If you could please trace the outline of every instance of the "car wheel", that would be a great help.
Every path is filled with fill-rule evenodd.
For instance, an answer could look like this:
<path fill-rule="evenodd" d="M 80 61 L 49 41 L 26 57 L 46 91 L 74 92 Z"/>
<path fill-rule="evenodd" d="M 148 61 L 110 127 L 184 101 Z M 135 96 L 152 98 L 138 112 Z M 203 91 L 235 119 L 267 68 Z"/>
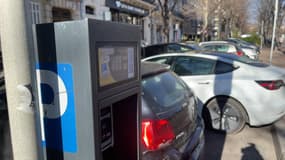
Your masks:
<path fill-rule="evenodd" d="M 215 130 L 225 131 L 226 133 L 230 133 L 232 134 L 237 133 L 242 130 L 245 125 L 246 121 L 246 114 L 241 104 L 234 100 L 230 98 L 216 98 L 212 100 L 211 100 L 206 107 L 207 107 L 207 112 L 209 113 L 203 117 L 205 117 L 205 121 L 209 127 Z"/>

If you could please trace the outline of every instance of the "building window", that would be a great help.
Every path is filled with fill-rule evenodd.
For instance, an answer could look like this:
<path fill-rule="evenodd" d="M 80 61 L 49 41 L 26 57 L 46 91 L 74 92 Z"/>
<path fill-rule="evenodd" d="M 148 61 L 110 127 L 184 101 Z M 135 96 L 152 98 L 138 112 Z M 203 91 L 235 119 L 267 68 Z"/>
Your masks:
<path fill-rule="evenodd" d="M 52 10 L 53 22 L 65 21 L 72 20 L 72 18 L 71 11 L 68 9 L 53 7 Z"/>
<path fill-rule="evenodd" d="M 142 18 L 142 17 L 135 15 L 127 13 L 116 11 L 118 10 L 111 10 L 112 21 L 122 22 L 125 23 L 139 25 L 143 25 Z"/>
<path fill-rule="evenodd" d="M 36 24 L 40 23 L 40 6 L 38 2 L 30 2 L 31 12 L 32 16 L 31 14 L 32 18 L 32 24 Z"/>
<path fill-rule="evenodd" d="M 111 10 L 111 20 L 117 22 L 119 22 L 119 12 L 118 12 Z"/>
<path fill-rule="evenodd" d="M 91 6 L 87 6 L 85 7 L 86 13 L 87 14 L 89 14 L 94 15 L 95 11 L 94 13 L 94 8 Z"/>

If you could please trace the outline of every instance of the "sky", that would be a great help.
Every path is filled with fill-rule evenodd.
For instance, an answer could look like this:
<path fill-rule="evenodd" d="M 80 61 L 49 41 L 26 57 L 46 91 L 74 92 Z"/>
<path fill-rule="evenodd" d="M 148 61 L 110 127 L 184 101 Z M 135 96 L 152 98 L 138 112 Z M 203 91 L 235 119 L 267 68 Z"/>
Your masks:
<path fill-rule="evenodd" d="M 257 18 L 256 16 L 257 8 L 259 1 L 260 0 L 249 0 L 249 4 L 250 2 L 249 7 L 249 23 L 254 23 L 252 24 L 257 23 Z"/>

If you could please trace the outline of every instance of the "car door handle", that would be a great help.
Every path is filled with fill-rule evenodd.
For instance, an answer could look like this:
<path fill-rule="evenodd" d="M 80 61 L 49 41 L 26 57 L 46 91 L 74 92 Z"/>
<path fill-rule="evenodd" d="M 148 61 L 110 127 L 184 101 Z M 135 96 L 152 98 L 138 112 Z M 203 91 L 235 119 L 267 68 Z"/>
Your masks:
<path fill-rule="evenodd" d="M 207 85 L 211 83 L 209 82 L 198 82 L 198 84 L 205 85 Z"/>

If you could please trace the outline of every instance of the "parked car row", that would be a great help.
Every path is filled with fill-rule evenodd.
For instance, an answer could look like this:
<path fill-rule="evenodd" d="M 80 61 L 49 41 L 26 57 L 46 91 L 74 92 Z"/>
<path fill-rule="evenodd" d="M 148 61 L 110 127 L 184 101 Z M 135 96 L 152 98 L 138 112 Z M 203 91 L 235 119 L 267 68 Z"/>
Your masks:
<path fill-rule="evenodd" d="M 258 59 L 260 52 L 258 47 L 254 45 L 244 41 L 238 39 L 232 38 L 231 38 L 224 41 L 212 41 L 202 42 L 198 44 L 194 42 L 174 43 L 168 43 L 151 45 L 143 47 L 142 52 L 142 57 L 144 58 L 155 55 L 163 53 L 187 53 L 195 51 L 213 51 L 224 52 L 238 55 L 239 56 L 247 56 L 252 59 L 254 60 L 258 60 Z"/>
<path fill-rule="evenodd" d="M 258 61 L 258 55 L 253 57 L 246 54 L 241 46 L 230 42 L 218 41 L 214 42 L 199 43 L 199 45 L 191 44 L 193 49 L 185 50 L 182 47 L 191 45 L 184 43 L 174 43 L 182 49 L 172 52 L 163 51 L 157 52 L 152 50 L 152 46 L 142 49 L 144 50 L 142 62 L 142 85 L 143 89 L 142 96 L 142 125 L 143 159 L 172 159 L 198 159 L 203 149 L 204 143 L 204 121 L 206 127 L 216 130 L 223 131 L 229 133 L 237 133 L 243 129 L 246 123 L 252 126 L 259 126 L 272 123 L 285 115 L 285 74 L 285 70 L 271 65 L 268 65 Z M 162 46 L 167 48 L 168 44 L 157 44 L 156 48 Z M 250 48 L 259 54 L 258 48 Z"/>
<path fill-rule="evenodd" d="M 236 44 L 229 41 L 209 41 L 207 42 L 203 42 L 199 44 L 203 50 L 217 51 L 220 52 L 232 53 L 237 55 L 239 56 L 243 56 L 245 55 L 254 60 L 258 60 L 259 55 L 259 51 L 255 49 L 248 47 Z"/>
<path fill-rule="evenodd" d="M 232 43 L 230 43 L 226 41 L 206 41 L 208 42 L 203 42 L 199 43 L 199 45 L 203 50 L 212 51 L 224 52 L 239 55 L 237 56 L 242 56 L 246 55 L 244 51 L 243 52 L 242 48 Z"/>

